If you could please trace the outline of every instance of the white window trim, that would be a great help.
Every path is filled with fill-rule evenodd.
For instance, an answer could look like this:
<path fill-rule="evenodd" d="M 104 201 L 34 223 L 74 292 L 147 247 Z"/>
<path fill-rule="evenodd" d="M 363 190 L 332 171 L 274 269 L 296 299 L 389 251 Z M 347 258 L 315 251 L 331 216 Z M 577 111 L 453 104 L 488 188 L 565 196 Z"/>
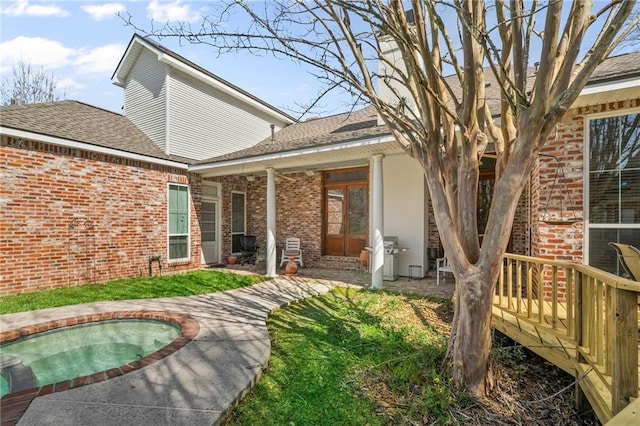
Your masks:
<path fill-rule="evenodd" d="M 191 197 L 189 185 L 171 182 L 168 182 L 166 189 L 167 196 L 166 213 L 167 235 L 166 258 L 169 263 L 174 263 L 190 261 L 191 257 L 191 208 L 190 204 Z M 187 217 L 188 223 L 187 230 L 187 257 L 184 258 L 170 259 L 170 237 L 175 236 L 181 236 L 185 234 L 179 234 L 171 235 L 169 229 L 170 228 L 169 223 L 170 218 L 169 205 L 170 204 L 169 199 L 170 195 L 169 191 L 171 186 L 187 187 L 187 197 L 188 201 L 187 206 Z"/>
<path fill-rule="evenodd" d="M 591 223 L 590 224 L 589 209 L 590 202 L 589 195 L 589 184 L 590 164 L 589 160 L 590 148 L 590 121 L 596 119 L 620 116 L 629 114 L 640 113 L 640 108 L 632 108 L 589 114 L 584 116 L 583 137 L 583 144 L 584 148 L 583 153 L 583 216 L 584 220 L 583 239 L 583 264 L 589 265 L 589 247 Z M 596 228 L 607 229 L 638 229 L 640 226 L 639 224 L 598 224 Z"/>
<path fill-rule="evenodd" d="M 234 232 L 232 228 L 233 226 L 233 194 L 242 194 L 244 198 L 244 217 L 243 230 L 242 235 L 246 235 L 247 225 L 247 197 L 246 192 L 240 191 L 231 191 L 231 199 L 232 197 L 231 204 L 231 242 L 233 247 L 233 236 L 241 233 L 237 232 Z M 234 255 L 240 254 L 240 252 L 233 252 Z M 231 251 L 233 248 L 231 246 Z"/>

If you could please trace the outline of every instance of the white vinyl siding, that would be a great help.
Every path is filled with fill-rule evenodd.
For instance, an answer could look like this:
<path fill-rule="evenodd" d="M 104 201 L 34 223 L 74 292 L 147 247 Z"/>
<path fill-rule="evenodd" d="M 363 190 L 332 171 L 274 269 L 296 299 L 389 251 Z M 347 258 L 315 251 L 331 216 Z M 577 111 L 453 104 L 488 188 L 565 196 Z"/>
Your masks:
<path fill-rule="evenodd" d="M 138 127 L 159 147 L 166 152 L 167 148 L 166 143 L 166 81 L 167 66 L 157 61 L 157 56 L 144 48 L 140 54 L 128 75 L 125 90 L 125 115 Z"/>
<path fill-rule="evenodd" d="M 285 124 L 268 117 L 265 113 L 243 103 L 229 95 L 181 72 L 172 69 L 171 73 L 168 102 L 168 141 L 171 154 L 199 160 L 205 159 L 250 147 L 271 135 L 270 125 L 274 123 L 278 131 Z"/>
<path fill-rule="evenodd" d="M 189 214 L 189 202 L 188 187 L 183 185 L 169 184 L 168 193 L 168 254 L 169 261 L 189 259 L 189 243 L 190 239 Z"/>

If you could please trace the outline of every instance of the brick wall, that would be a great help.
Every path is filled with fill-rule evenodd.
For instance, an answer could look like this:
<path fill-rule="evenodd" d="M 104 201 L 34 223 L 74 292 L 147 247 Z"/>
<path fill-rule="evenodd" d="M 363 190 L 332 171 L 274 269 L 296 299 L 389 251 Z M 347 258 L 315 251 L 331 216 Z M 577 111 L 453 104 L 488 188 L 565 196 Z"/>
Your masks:
<path fill-rule="evenodd" d="M 0 168 L 2 184 L 0 188 L 0 295 L 39 290 L 148 274 L 148 256 L 159 254 L 165 258 L 164 267 L 167 272 L 193 268 L 200 264 L 200 235 L 197 218 L 200 206 L 199 197 L 200 179 L 197 175 L 188 176 L 186 171 L 122 158 L 3 136 L 0 145 Z M 190 184 L 191 202 L 191 260 L 172 264 L 167 261 L 167 186 L 168 182 Z"/>
<path fill-rule="evenodd" d="M 285 175 L 290 179 L 280 179 L 276 186 L 276 240 L 278 263 L 280 258 L 280 251 L 284 246 L 286 238 L 291 236 L 300 237 L 305 265 L 310 265 L 321 259 L 322 235 L 322 180 L 320 175 L 308 176 L 303 173 Z M 233 191 L 246 193 L 246 234 L 255 235 L 257 245 L 262 248 L 266 247 L 266 188 L 267 180 L 266 176 L 256 177 L 254 182 L 248 182 L 245 177 L 237 176 L 206 178 L 209 181 L 222 183 L 221 206 L 222 259 L 226 259 L 231 252 L 231 195 Z"/>
<path fill-rule="evenodd" d="M 583 203 L 584 199 L 584 165 L 585 117 L 591 114 L 618 111 L 623 114 L 624 110 L 640 106 L 640 99 L 610 103 L 574 109 L 569 111 L 557 126 L 555 132 L 551 134 L 537 161 L 532 182 L 532 213 L 533 221 L 532 256 L 550 259 L 583 263 L 584 243 Z M 544 289 L 546 297 L 551 297 L 551 270 L 544 272 Z M 557 281 L 564 286 L 564 276 L 561 270 Z M 562 286 L 559 291 L 561 299 L 565 291 Z M 560 169 L 559 165 L 564 169 L 564 180 Z"/>

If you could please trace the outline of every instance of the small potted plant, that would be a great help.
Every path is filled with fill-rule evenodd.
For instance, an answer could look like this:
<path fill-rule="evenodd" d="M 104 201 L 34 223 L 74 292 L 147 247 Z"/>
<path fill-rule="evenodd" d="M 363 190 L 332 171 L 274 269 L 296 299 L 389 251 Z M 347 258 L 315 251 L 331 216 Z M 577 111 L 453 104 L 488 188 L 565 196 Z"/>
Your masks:
<path fill-rule="evenodd" d="M 229 255 L 227 259 L 228 264 L 235 265 L 233 264 L 237 264 L 238 259 L 237 256 L 233 255 Z"/>

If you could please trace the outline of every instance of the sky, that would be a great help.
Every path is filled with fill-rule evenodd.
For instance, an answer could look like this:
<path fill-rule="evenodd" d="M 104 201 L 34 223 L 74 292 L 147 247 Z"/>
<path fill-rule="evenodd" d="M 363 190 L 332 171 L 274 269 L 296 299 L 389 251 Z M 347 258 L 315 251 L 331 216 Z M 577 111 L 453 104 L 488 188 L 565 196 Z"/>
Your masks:
<path fill-rule="evenodd" d="M 175 20 L 196 22 L 204 13 L 211 12 L 210 1 L 156 0 L 103 1 L 98 0 L 0 0 L 0 77 L 4 81 L 12 76 L 14 64 L 21 60 L 43 70 L 57 81 L 58 92 L 65 99 L 73 99 L 122 114 L 123 90 L 112 84 L 112 76 L 135 30 L 116 14 L 131 15 L 135 24 L 144 29 L 150 29 L 150 22 L 162 23 Z M 309 104 L 319 89 L 316 79 L 297 64 L 287 60 L 254 56 L 248 53 L 231 53 L 219 56 L 208 46 L 179 43 L 172 39 L 157 40 L 166 47 L 222 78 L 296 117 L 296 104 Z M 326 115 L 346 111 L 349 99 L 337 93 L 323 102 L 317 113 Z"/>

